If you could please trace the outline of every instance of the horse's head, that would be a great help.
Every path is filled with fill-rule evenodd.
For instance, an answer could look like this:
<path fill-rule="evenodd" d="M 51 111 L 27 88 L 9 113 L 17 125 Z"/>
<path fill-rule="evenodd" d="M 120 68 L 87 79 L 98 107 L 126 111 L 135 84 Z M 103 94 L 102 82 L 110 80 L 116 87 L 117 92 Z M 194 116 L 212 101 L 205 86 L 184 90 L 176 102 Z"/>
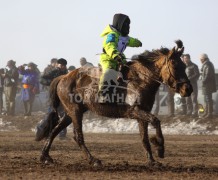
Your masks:
<path fill-rule="evenodd" d="M 161 75 L 162 81 L 169 86 L 171 90 L 178 93 L 183 97 L 190 96 L 193 90 L 189 80 L 185 72 L 186 65 L 185 67 L 185 65 L 180 58 L 184 50 L 183 44 L 181 40 L 177 40 L 175 43 L 178 45 L 171 50 L 169 50 L 169 51 L 162 61 L 163 63 L 162 62 Z"/>

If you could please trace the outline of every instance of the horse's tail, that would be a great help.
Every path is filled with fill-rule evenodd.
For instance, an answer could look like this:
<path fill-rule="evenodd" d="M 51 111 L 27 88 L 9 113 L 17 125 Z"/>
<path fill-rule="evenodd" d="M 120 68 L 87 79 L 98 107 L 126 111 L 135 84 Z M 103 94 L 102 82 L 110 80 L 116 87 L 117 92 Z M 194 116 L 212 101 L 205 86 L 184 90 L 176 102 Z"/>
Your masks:
<path fill-rule="evenodd" d="M 54 79 L 51 84 L 50 87 L 49 91 L 50 97 L 50 103 L 51 107 L 54 107 L 52 108 L 57 109 L 60 104 L 60 100 L 57 94 L 57 86 L 59 82 L 63 76 L 64 75 L 60 76 Z"/>

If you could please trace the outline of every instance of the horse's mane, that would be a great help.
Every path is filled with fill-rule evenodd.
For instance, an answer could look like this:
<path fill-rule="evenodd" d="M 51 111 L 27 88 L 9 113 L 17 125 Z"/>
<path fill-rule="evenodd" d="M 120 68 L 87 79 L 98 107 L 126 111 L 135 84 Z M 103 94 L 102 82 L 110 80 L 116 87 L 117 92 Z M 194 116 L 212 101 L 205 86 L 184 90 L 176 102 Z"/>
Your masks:
<path fill-rule="evenodd" d="M 138 55 L 133 56 L 132 59 L 144 64 L 145 63 L 153 62 L 157 60 L 162 56 L 166 56 L 169 52 L 170 50 L 167 48 L 162 47 L 159 49 L 154 49 L 151 51 L 146 50 L 142 53 Z"/>

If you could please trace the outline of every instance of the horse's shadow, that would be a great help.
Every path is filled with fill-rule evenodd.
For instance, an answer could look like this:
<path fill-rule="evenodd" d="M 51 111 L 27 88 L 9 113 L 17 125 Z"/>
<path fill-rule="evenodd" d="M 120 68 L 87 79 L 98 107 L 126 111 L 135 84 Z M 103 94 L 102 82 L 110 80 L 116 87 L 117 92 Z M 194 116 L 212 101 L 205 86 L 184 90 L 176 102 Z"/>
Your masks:
<path fill-rule="evenodd" d="M 176 165 L 162 164 L 160 163 L 152 165 L 148 164 L 142 165 L 132 165 L 130 164 L 126 161 L 123 162 L 114 164 L 110 163 L 104 165 L 100 168 L 95 167 L 88 165 L 85 163 L 81 163 L 69 164 L 65 166 L 64 165 L 65 170 L 70 172 L 85 171 L 89 171 L 108 172 L 162 172 L 181 173 L 218 173 L 218 167 L 212 166 L 214 167 L 205 167 L 205 165 L 196 164 L 196 165 L 189 166 L 185 166 L 181 164 Z M 59 164 L 60 167 L 62 167 L 62 163 L 59 161 L 60 162 L 56 162 L 52 165 L 56 166 Z"/>

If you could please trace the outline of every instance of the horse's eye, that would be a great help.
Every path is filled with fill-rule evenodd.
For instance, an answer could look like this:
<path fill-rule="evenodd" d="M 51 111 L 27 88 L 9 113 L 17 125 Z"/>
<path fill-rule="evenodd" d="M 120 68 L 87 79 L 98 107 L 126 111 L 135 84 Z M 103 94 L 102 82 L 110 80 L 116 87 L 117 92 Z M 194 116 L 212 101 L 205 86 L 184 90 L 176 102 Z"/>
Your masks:
<path fill-rule="evenodd" d="M 171 60 L 172 64 L 172 65 L 176 65 L 176 64 L 175 60 Z"/>

